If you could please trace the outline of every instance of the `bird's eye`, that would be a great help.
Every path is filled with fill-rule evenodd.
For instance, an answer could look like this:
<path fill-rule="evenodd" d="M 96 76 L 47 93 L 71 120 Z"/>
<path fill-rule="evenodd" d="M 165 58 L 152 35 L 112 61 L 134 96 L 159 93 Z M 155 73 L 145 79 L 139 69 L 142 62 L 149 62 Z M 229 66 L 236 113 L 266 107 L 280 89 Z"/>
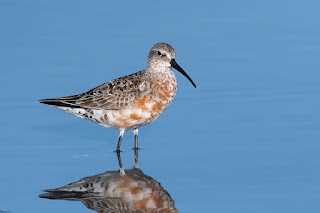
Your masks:
<path fill-rule="evenodd" d="M 162 56 L 161 52 L 159 51 L 157 52 L 159 56 Z"/>

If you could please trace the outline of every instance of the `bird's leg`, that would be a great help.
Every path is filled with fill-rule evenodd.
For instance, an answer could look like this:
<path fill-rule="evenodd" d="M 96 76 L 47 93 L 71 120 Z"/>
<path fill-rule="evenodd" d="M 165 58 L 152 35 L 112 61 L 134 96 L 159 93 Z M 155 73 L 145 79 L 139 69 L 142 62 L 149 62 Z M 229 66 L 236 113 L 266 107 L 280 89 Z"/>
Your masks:
<path fill-rule="evenodd" d="M 139 168 L 138 159 L 138 149 L 134 149 L 134 151 L 135 163 L 134 168 Z"/>
<path fill-rule="evenodd" d="M 120 152 L 117 152 L 117 155 L 120 169 L 120 175 L 124 175 L 125 173 L 125 171 L 124 171 L 121 159 Z"/>
<path fill-rule="evenodd" d="M 124 129 L 120 129 L 120 133 L 118 143 L 117 150 L 115 151 L 120 152 L 120 148 L 123 135 L 125 130 Z"/>
<path fill-rule="evenodd" d="M 133 130 L 134 136 L 134 149 L 138 149 L 138 128 L 136 128 Z"/>

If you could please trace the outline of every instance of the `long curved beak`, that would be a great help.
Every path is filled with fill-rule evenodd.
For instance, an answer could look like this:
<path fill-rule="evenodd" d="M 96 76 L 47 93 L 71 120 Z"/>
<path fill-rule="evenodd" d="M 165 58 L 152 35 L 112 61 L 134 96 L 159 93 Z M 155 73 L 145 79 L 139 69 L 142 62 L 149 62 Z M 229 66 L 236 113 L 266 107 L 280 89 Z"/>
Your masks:
<path fill-rule="evenodd" d="M 196 85 L 195 84 L 185 71 L 177 64 L 174 58 L 172 59 L 171 59 L 170 63 L 172 67 L 179 71 L 181 73 L 192 83 L 195 88 L 196 88 Z"/>

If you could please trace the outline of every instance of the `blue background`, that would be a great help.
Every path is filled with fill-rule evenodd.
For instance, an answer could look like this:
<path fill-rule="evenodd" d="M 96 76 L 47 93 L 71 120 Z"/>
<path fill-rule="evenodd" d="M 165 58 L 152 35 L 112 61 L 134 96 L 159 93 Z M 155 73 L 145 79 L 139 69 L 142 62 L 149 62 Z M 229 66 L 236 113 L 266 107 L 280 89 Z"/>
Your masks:
<path fill-rule="evenodd" d="M 243 212 L 247 213 L 294 212 L 318 213 L 320 209 L 320 99 L 320 26 L 320 2 L 315 0 L 253 1 L 246 0 L 202 1 L 118 1 L 113 3 L 104 0 L 86 1 L 0 0 L 0 108 L 1 112 L 0 127 L 0 210 L 19 212 L 91 212 L 81 202 L 55 201 L 37 198 L 43 189 L 60 187 L 84 177 L 119 169 L 114 151 L 117 143 L 118 131 L 101 127 L 51 107 L 39 104 L 38 99 L 72 95 L 84 92 L 109 80 L 145 69 L 149 50 L 156 42 L 167 42 L 176 49 L 176 59 L 198 86 L 195 90 L 188 80 L 176 71 L 179 88 L 177 96 L 167 110 L 155 122 L 140 129 L 139 139 L 142 149 L 139 153 L 140 167 L 144 173 L 159 181 L 175 200 L 177 209 L 181 212 L 215 212 L 226 213 Z M 133 132 L 125 132 L 122 157 L 125 169 L 133 167 Z"/>

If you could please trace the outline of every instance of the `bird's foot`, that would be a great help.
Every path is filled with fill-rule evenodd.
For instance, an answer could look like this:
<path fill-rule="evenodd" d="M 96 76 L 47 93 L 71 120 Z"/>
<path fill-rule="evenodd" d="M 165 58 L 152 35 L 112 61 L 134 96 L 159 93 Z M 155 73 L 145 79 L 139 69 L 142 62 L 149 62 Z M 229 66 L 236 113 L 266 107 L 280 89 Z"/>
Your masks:
<path fill-rule="evenodd" d="M 138 147 L 134 147 L 131 149 L 136 150 L 140 150 L 142 148 Z"/>

